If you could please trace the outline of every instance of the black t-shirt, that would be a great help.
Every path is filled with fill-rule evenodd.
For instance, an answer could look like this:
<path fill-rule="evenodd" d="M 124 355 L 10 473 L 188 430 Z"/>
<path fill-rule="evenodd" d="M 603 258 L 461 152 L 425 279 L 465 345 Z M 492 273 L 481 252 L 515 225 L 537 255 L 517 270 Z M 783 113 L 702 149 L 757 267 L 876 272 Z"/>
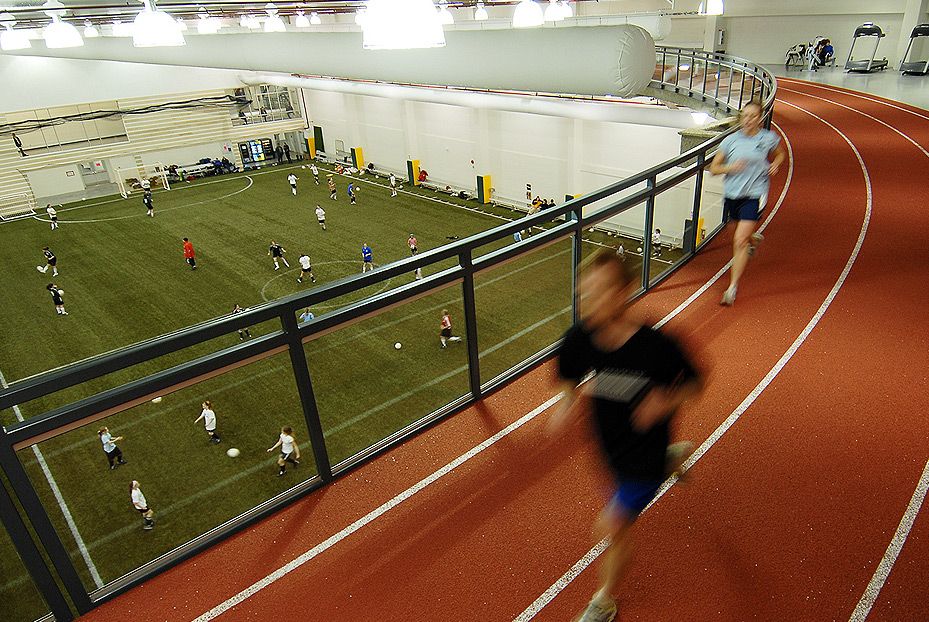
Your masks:
<path fill-rule="evenodd" d="M 278 257 L 282 256 L 282 247 L 279 245 L 271 245 L 269 248 L 270 254 L 271 252 L 272 257 Z"/>
<path fill-rule="evenodd" d="M 618 349 L 612 352 L 603 352 L 596 347 L 589 332 L 580 324 L 567 331 L 559 351 L 559 374 L 566 379 L 579 382 L 592 371 L 594 375 L 585 386 L 593 398 L 596 429 L 609 464 L 619 478 L 659 481 L 665 478 L 665 455 L 669 441 L 670 416 L 644 431 L 636 431 L 631 424 L 631 412 L 653 386 L 673 387 L 697 378 L 698 373 L 679 348 L 671 339 L 648 327 L 642 327 Z"/>

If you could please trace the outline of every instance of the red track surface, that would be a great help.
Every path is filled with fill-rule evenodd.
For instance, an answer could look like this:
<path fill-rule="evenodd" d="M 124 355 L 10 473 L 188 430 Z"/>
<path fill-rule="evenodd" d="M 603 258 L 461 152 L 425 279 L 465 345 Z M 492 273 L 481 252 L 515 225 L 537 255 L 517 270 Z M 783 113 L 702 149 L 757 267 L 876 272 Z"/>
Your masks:
<path fill-rule="evenodd" d="M 855 249 L 868 208 L 865 175 L 852 148 L 835 130 L 789 103 L 816 114 L 846 135 L 860 153 L 873 189 L 873 211 L 862 249 L 843 287 L 802 346 L 742 416 L 692 468 L 689 483 L 675 486 L 640 518 L 636 560 L 623 585 L 619 620 L 848 620 L 892 537 L 929 456 L 927 307 L 929 302 L 925 264 L 929 217 L 923 202 L 929 188 L 929 157 L 894 131 L 836 103 L 860 110 L 892 125 L 929 150 L 929 121 L 846 92 L 785 80 L 775 119 L 792 144 L 795 166 L 792 184 L 731 310 L 717 306 L 724 284 L 719 282 L 666 326 L 689 344 L 711 372 L 708 392 L 682 414 L 677 435 L 702 442 L 723 422 L 782 357 L 823 303 Z M 546 411 L 466 463 L 222 615 L 219 620 L 513 620 L 592 547 L 590 527 L 610 486 L 584 425 L 554 444 L 544 434 Z M 192 620 L 268 575 L 532 410 L 555 392 L 550 363 L 453 418 L 301 502 L 90 613 L 81 620 Z M 869 620 L 928 620 L 929 518 L 921 513 Z M 637 305 L 643 314 L 657 320 L 689 296 L 730 258 L 727 235 Z M 536 615 L 536 620 L 570 620 L 585 603 L 597 584 L 596 561 Z M 771 191 L 772 204 L 786 181 L 782 172 Z"/>

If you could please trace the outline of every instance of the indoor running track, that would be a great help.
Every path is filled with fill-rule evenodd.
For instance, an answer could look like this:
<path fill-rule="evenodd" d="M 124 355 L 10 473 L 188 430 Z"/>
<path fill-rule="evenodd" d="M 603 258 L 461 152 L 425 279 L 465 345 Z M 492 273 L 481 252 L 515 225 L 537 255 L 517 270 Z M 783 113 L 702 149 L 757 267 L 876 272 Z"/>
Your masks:
<path fill-rule="evenodd" d="M 718 306 L 726 277 L 692 296 L 728 262 L 730 230 L 719 236 L 694 261 L 635 305 L 653 323 L 677 310 L 664 327 L 686 342 L 710 374 L 707 392 L 680 414 L 678 436 L 704 442 L 687 482 L 674 485 L 639 519 L 637 557 L 622 586 L 619 620 L 929 620 L 929 517 L 919 508 L 926 486 L 929 430 L 926 248 L 929 237 L 929 113 L 879 98 L 794 80 L 781 80 L 775 119 L 790 144 L 792 158 L 773 183 L 768 213 L 777 208 L 732 309 Z M 82 619 L 381 621 L 434 620 L 570 620 L 585 604 L 597 585 L 591 526 L 610 488 L 585 424 L 579 423 L 564 437 L 551 441 L 545 427 L 555 406 L 553 365 L 548 363 L 461 413 L 269 519 L 106 604 Z"/>

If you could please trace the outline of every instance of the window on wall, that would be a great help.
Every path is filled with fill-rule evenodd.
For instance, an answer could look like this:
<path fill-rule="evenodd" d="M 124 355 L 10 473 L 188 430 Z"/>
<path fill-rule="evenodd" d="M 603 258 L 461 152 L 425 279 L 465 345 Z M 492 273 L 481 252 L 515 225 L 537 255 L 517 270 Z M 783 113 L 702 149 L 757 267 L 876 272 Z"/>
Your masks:
<path fill-rule="evenodd" d="M 259 85 L 235 89 L 235 96 L 247 98 L 249 103 L 233 111 L 233 123 L 240 125 L 278 121 L 297 118 L 301 116 L 299 111 L 296 89 L 281 86 L 267 85 Z"/>
<path fill-rule="evenodd" d="M 110 110 L 118 110 L 117 101 L 106 101 L 87 104 L 82 104 L 7 113 L 5 117 L 6 123 L 29 122 L 41 122 L 41 127 L 32 130 L 17 132 L 25 151 L 32 154 L 65 150 L 118 142 L 127 142 L 128 138 L 122 117 L 117 115 L 108 117 L 85 120 L 75 119 L 75 115 L 84 115 Z"/>

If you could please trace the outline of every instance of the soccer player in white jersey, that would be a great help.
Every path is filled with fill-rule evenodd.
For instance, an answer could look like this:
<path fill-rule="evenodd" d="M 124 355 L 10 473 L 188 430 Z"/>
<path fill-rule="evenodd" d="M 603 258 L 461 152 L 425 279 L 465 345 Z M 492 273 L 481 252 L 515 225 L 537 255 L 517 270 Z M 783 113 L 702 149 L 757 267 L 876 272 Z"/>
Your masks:
<path fill-rule="evenodd" d="M 304 276 L 309 275 L 311 282 L 315 283 L 316 279 L 312 271 L 312 267 L 311 264 L 310 259 L 304 252 L 299 258 L 299 262 L 301 266 L 301 273 L 297 280 L 298 283 L 302 283 Z"/>
<path fill-rule="evenodd" d="M 52 252 L 48 246 L 44 246 L 42 250 L 44 256 L 46 260 L 46 266 L 36 266 L 36 269 L 44 274 L 46 274 L 50 266 L 52 269 L 52 276 L 58 276 L 57 263 L 57 258 L 53 251 Z"/>
<path fill-rule="evenodd" d="M 655 258 L 660 257 L 661 251 L 661 230 L 656 228 L 652 235 L 652 251 Z"/>
<path fill-rule="evenodd" d="M 297 179 L 296 174 L 290 173 L 287 178 L 292 190 L 293 195 L 296 196 L 297 194 Z"/>
<path fill-rule="evenodd" d="M 120 465 L 126 464 L 121 451 L 116 444 L 124 438 L 121 436 L 113 437 L 108 428 L 104 426 L 97 431 L 104 451 L 108 461 L 110 470 L 114 470 Z"/>
<path fill-rule="evenodd" d="M 139 482 L 133 479 L 130 488 L 130 495 L 133 506 L 140 514 L 143 519 L 143 530 L 150 530 L 154 528 L 153 512 L 148 505 L 145 497 L 141 490 Z"/>
<path fill-rule="evenodd" d="M 452 325 L 449 313 L 447 309 L 443 309 L 442 313 L 441 324 L 440 340 L 442 348 L 446 348 L 448 341 L 454 342 L 461 341 L 461 337 L 456 336 L 452 336 Z"/>
<path fill-rule="evenodd" d="M 289 426 L 284 426 L 276 444 L 267 450 L 269 454 L 280 446 L 280 455 L 277 461 L 279 468 L 278 476 L 284 476 L 286 469 L 286 463 L 289 462 L 295 466 L 299 465 L 300 452 L 299 447 L 293 435 L 293 429 Z"/>
<path fill-rule="evenodd" d="M 47 204 L 46 211 L 50 219 L 51 223 L 51 230 L 56 230 L 59 226 L 58 221 L 57 212 L 51 204 Z"/>
<path fill-rule="evenodd" d="M 283 262 L 285 266 L 289 268 L 289 264 L 284 256 L 286 251 L 283 247 L 272 240 L 269 247 L 268 256 L 271 256 L 273 261 L 275 271 L 279 269 L 279 260 Z"/>
<path fill-rule="evenodd" d="M 315 210 L 316 218 L 317 216 L 318 223 L 323 230 L 327 229 L 325 220 L 326 214 L 325 212 L 318 203 Z"/>
<path fill-rule="evenodd" d="M 196 425 L 202 419 L 204 422 L 205 429 L 210 438 L 210 443 L 217 444 L 222 441 L 216 431 L 216 416 L 209 399 L 202 403 L 202 410 L 199 417 L 194 422 Z"/>
<path fill-rule="evenodd" d="M 317 167 L 314 162 L 310 167 L 311 173 L 313 174 L 314 180 L 316 185 L 320 185 L 319 174 L 319 172 Z"/>
<path fill-rule="evenodd" d="M 397 189 L 397 181 L 396 176 L 392 173 L 390 173 L 389 178 L 389 182 L 391 190 L 391 197 L 395 197 L 398 196 Z"/>

